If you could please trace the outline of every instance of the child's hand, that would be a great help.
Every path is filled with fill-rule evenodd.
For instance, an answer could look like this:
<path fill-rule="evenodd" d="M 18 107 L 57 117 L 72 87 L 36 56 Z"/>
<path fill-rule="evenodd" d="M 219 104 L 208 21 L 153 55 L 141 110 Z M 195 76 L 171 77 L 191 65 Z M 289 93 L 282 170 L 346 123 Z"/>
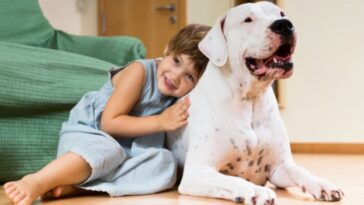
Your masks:
<path fill-rule="evenodd" d="M 189 116 L 188 109 L 190 105 L 190 102 L 188 97 L 183 98 L 185 99 L 179 101 L 173 105 L 164 110 L 158 117 L 159 123 L 163 131 L 172 131 L 177 129 L 187 124 L 187 119 Z"/>

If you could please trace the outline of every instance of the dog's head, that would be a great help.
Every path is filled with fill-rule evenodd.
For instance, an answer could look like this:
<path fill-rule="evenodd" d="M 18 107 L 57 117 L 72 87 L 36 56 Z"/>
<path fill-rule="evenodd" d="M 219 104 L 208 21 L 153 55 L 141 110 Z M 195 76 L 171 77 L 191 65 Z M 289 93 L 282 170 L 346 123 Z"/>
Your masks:
<path fill-rule="evenodd" d="M 296 35 L 293 24 L 291 23 L 280 8 L 269 2 L 260 2 L 256 3 L 249 3 L 240 5 L 231 9 L 220 18 L 199 45 L 200 50 L 209 58 L 212 63 L 219 67 L 224 66 L 229 61 L 230 65 L 232 69 L 240 69 L 239 73 L 243 76 L 241 80 L 248 84 L 251 81 L 270 82 L 277 79 L 282 79 L 291 76 L 293 67 L 291 59 L 296 43 Z"/>

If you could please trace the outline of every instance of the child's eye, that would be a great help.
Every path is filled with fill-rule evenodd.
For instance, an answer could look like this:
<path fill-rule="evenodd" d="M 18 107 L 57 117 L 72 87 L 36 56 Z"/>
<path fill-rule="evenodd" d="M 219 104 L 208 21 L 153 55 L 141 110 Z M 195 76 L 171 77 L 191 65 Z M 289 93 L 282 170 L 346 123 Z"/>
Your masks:
<path fill-rule="evenodd" d="M 179 59 L 175 57 L 173 57 L 173 60 L 174 64 L 179 65 L 180 63 Z"/>
<path fill-rule="evenodd" d="M 189 74 L 187 74 L 186 77 L 189 81 L 194 82 L 195 82 L 195 79 L 193 75 Z"/>

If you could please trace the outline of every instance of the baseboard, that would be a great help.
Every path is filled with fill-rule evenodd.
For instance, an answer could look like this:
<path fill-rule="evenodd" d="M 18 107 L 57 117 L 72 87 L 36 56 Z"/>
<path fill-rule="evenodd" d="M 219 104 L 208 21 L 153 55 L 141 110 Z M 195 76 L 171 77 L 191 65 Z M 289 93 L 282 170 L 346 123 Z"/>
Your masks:
<path fill-rule="evenodd" d="M 291 148 L 293 153 L 321 153 L 340 154 L 364 154 L 364 143 L 291 143 Z"/>

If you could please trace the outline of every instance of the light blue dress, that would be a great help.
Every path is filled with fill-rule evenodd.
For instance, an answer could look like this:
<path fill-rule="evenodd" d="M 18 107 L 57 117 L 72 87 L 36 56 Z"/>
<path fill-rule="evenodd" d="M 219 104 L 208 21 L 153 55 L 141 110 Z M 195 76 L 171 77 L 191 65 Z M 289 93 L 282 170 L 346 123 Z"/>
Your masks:
<path fill-rule="evenodd" d="M 165 136 L 165 133 L 160 133 L 132 138 L 114 138 L 100 129 L 100 121 L 103 110 L 113 90 L 112 84 L 111 77 L 123 68 L 113 69 L 109 72 L 109 79 L 103 87 L 98 91 L 90 92 L 84 95 L 78 103 L 71 111 L 68 121 L 64 122 L 62 126 L 58 148 L 58 157 L 70 151 L 81 156 L 88 162 L 92 169 L 91 176 L 78 187 L 88 190 L 101 191 L 106 192 L 112 196 L 135 195 L 155 193 L 173 187 L 176 180 L 176 162 L 171 152 L 163 148 Z M 141 97 L 129 115 L 138 116 L 147 116 L 161 113 L 167 107 L 173 104 L 177 100 L 173 97 L 164 96 L 159 90 L 157 86 L 156 74 L 157 66 L 155 58 L 145 60 L 137 60 L 144 65 L 145 73 L 144 83 Z"/>

